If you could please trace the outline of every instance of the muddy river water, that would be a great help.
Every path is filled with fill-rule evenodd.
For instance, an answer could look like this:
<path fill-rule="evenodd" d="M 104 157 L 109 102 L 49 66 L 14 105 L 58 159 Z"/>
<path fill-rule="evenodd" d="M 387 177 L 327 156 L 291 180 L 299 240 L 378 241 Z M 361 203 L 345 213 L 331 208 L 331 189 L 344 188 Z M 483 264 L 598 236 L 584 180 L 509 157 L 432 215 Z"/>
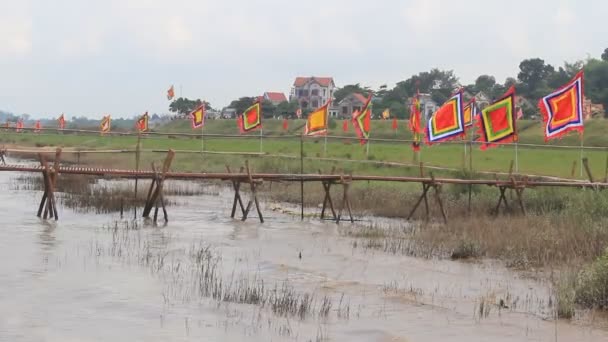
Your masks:
<path fill-rule="evenodd" d="M 42 192 L 14 189 L 15 174 L 0 173 L 0 324 L 0 341 L 427 341 L 608 341 L 608 329 L 594 317 L 586 317 L 573 322 L 554 319 L 555 306 L 550 283 L 514 272 L 493 261 L 471 263 L 413 258 L 353 246 L 353 238 L 341 236 L 336 225 L 312 219 L 301 222 L 298 218 L 270 210 L 271 204 L 263 204 L 268 220 L 262 225 L 254 219 L 244 222 L 229 219 L 230 193 L 220 189 L 205 195 L 171 198 L 179 204 L 169 207 L 170 223 L 157 226 L 141 221 L 135 225 L 112 214 L 77 213 L 60 205 L 58 222 L 40 220 L 34 215 Z M 308 298 L 306 307 L 299 305 L 296 313 L 284 313 L 270 304 L 271 300 L 236 300 L 249 288 L 262 288 L 261 293 L 282 293 L 296 301 Z M 222 279 L 223 299 L 203 290 L 201 266 L 195 259 L 203 250 L 215 266 L 214 280 Z"/>

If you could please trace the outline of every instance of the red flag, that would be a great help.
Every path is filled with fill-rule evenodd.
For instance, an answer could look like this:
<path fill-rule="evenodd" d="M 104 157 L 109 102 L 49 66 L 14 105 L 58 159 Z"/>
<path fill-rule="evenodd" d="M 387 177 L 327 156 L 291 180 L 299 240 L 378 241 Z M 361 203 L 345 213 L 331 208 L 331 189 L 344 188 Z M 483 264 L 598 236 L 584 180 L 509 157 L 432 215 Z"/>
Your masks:
<path fill-rule="evenodd" d="M 286 131 L 288 130 L 288 121 L 289 120 L 285 119 L 283 121 L 283 130 Z"/>
<path fill-rule="evenodd" d="M 418 91 L 416 95 L 413 99 L 411 108 L 410 112 L 409 127 L 412 133 L 413 137 L 412 148 L 415 152 L 420 150 L 421 135 L 423 132 L 421 125 L 421 118 L 420 105 L 419 94 Z"/>
<path fill-rule="evenodd" d="M 149 129 L 149 117 L 148 112 L 146 112 L 137 120 L 135 125 L 137 130 L 140 132 L 147 132 Z"/>
<path fill-rule="evenodd" d="M 343 123 L 343 128 L 342 126 L 343 132 L 348 132 L 348 120 L 344 120 Z"/>
<path fill-rule="evenodd" d="M 21 132 L 24 126 L 22 119 L 19 119 L 16 125 L 16 132 Z"/>
<path fill-rule="evenodd" d="M 65 129 L 65 117 L 63 113 L 62 113 L 60 117 L 58 119 L 58 123 L 59 129 Z"/>
<path fill-rule="evenodd" d="M 360 140 L 361 146 L 367 143 L 369 138 L 371 126 L 372 98 L 372 94 L 370 93 L 364 107 L 361 111 L 355 111 L 352 115 L 352 120 L 356 133 Z"/>
<path fill-rule="evenodd" d="M 39 133 L 41 130 L 41 125 L 40 120 L 37 120 L 34 127 L 34 132 Z"/>
<path fill-rule="evenodd" d="M 172 100 L 174 98 L 175 94 L 174 90 L 174 86 L 172 85 L 167 92 L 167 98 L 168 100 Z"/>
<path fill-rule="evenodd" d="M 398 128 L 398 123 L 396 118 L 393 118 L 392 127 L 392 128 L 395 132 Z"/>
<path fill-rule="evenodd" d="M 523 112 L 521 107 L 520 107 L 517 112 L 516 119 L 518 120 L 523 118 Z"/>

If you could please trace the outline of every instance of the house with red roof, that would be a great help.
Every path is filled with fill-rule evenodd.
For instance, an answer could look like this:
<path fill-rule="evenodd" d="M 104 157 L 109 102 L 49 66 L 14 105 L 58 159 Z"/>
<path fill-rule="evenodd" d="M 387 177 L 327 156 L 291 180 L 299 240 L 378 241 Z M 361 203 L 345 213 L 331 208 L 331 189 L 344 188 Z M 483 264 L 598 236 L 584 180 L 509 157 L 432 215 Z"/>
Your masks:
<path fill-rule="evenodd" d="M 261 100 L 265 100 L 269 101 L 275 105 L 277 105 L 283 102 L 287 102 L 287 99 L 284 93 L 280 92 L 266 92 L 261 96 Z"/>
<path fill-rule="evenodd" d="M 345 97 L 339 102 L 337 106 L 339 109 L 339 117 L 344 118 L 351 118 L 352 116 L 353 112 L 361 110 L 365 105 L 367 101 L 367 97 L 361 94 L 357 93 L 351 93 Z"/>
<path fill-rule="evenodd" d="M 334 92 L 336 87 L 332 77 L 316 77 L 313 76 L 309 77 L 297 77 L 293 84 L 290 95 L 290 100 L 298 100 L 300 107 L 303 111 L 316 109 L 324 105 L 328 100 L 333 98 Z"/>

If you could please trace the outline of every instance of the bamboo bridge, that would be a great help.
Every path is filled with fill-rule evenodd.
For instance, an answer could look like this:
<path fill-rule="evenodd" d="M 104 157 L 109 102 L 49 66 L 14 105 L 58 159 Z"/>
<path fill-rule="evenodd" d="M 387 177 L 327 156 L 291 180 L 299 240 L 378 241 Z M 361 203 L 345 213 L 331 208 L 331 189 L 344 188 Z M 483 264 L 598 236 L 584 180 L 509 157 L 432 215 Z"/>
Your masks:
<path fill-rule="evenodd" d="M 248 162 L 237 172 L 232 172 L 229 166 L 226 166 L 227 172 L 221 173 L 171 172 L 170 167 L 175 154 L 174 150 L 169 150 L 162 166 L 158 168 L 152 163 L 152 170 L 137 170 L 101 168 L 60 165 L 62 149 L 56 149 L 53 165 L 49 165 L 45 153 L 38 153 L 39 165 L 6 164 L 5 159 L 6 150 L 0 150 L 0 171 L 41 173 L 44 181 L 44 192 L 37 213 L 38 217 L 58 219 L 55 196 L 56 179 L 60 175 L 81 175 L 107 178 L 148 179 L 152 180 L 144 206 L 143 217 L 148 218 L 154 208 L 154 223 L 157 219 L 159 208 L 163 209 L 164 219 L 168 222 L 168 217 L 163 194 L 163 184 L 168 179 L 187 180 L 213 180 L 230 182 L 234 191 L 234 196 L 231 214 L 232 219 L 236 216 L 237 205 L 241 212 L 241 220 L 246 220 L 254 204 L 260 221 L 264 222 L 257 194 L 258 186 L 266 181 L 275 182 L 296 182 L 301 184 L 301 216 L 304 217 L 304 182 L 320 182 L 325 192 L 320 218 L 325 219 L 325 213 L 328 208 L 332 212 L 332 220 L 338 223 L 342 220 L 343 210 L 347 210 L 350 222 L 354 222 L 349 197 L 349 188 L 352 183 L 363 181 L 409 183 L 418 183 L 422 185 L 422 193 L 408 215 L 409 221 L 417 210 L 423 202 L 427 218 L 429 220 L 429 191 L 433 189 L 435 202 L 440 210 L 444 223 L 448 222 L 441 195 L 441 187 L 446 184 L 469 185 L 469 212 L 471 203 L 471 186 L 476 185 L 485 185 L 499 189 L 499 197 L 493 214 L 498 215 L 501 206 L 510 211 L 510 206 L 505 193 L 508 188 L 515 191 L 517 204 L 522 214 L 526 213 L 523 201 L 524 189 L 539 187 L 563 187 L 600 190 L 608 188 L 608 181 L 598 182 L 593 180 L 586 158 L 583 162 L 588 176 L 588 181 L 560 180 L 540 180 L 517 177 L 510 172 L 507 180 L 496 179 L 477 179 L 435 178 L 432 173 L 426 177 L 421 164 L 419 177 L 335 174 L 334 170 L 327 174 L 304 174 L 254 173 L 250 168 Z M 342 186 L 343 195 L 337 212 L 334 206 L 330 191 L 333 185 Z M 240 191 L 242 183 L 250 187 L 250 199 L 245 206 Z"/>

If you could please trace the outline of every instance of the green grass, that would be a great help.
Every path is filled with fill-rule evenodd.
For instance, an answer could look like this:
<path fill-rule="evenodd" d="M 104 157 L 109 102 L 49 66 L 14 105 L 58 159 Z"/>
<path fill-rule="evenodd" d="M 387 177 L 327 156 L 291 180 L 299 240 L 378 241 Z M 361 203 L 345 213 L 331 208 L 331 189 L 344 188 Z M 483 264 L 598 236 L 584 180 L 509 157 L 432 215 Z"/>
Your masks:
<path fill-rule="evenodd" d="M 272 155 L 289 155 L 295 159 L 283 159 L 274 163 L 276 167 L 292 171 L 299 170 L 300 139 L 296 135 L 300 133 L 304 120 L 289 120 L 290 132 L 282 132 L 282 120 L 266 120 L 264 124 L 264 138 L 260 149 L 259 131 L 237 138 L 220 138 L 209 134 L 237 134 L 235 120 L 209 120 L 205 128 L 204 151 L 227 152 L 262 152 Z M 565 149 L 549 148 L 554 145 L 579 145 L 578 136 L 574 134 L 541 147 L 527 147 L 523 144 L 545 144 L 539 122 L 520 121 L 520 145 L 517 150 L 519 173 L 563 177 L 572 177 L 573 163 L 577 163 L 574 174 L 574 178 L 580 178 L 580 161 L 581 153 L 579 148 Z M 372 141 L 366 156 L 366 146 L 361 146 L 351 130 L 346 134 L 342 132 L 341 122 L 335 122 L 332 134 L 350 136 L 349 140 L 336 140 L 329 138 L 325 147 L 324 138 L 304 138 L 304 155 L 309 158 L 332 158 L 356 161 L 367 160 L 414 164 L 414 156 L 408 142 L 386 142 Z M 0 143 L 24 146 L 58 146 L 82 149 L 135 149 L 137 138 L 130 136 L 112 136 L 61 134 L 49 133 L 42 134 L 3 132 L 0 136 Z M 469 168 L 469 156 L 465 156 L 465 148 L 460 144 L 441 144 L 422 148 L 421 159 L 425 165 L 456 169 Z M 327 170 L 335 166 L 348 172 L 391 175 L 418 174 L 418 168 L 388 167 L 376 163 L 324 162 L 306 160 L 307 172 L 316 172 L 318 168 Z M 474 171 L 507 172 L 512 161 L 515 161 L 515 147 L 503 146 L 482 152 L 475 146 L 472 151 L 472 164 Z M 222 156 L 218 158 L 210 155 L 185 154 L 185 158 L 177 158 L 173 168 L 183 170 L 216 170 L 214 163 L 219 163 L 219 169 L 227 162 L 236 162 L 236 166 L 243 164 L 244 156 Z M 162 136 L 148 135 L 142 141 L 142 149 L 202 150 L 202 143 L 199 137 Z M 585 146 L 608 146 L 608 121 L 596 120 L 586 124 Z M 391 130 L 391 121 L 372 121 L 372 138 L 393 139 L 411 139 L 404 120 L 399 122 L 400 128 L 396 134 Z M 601 150 L 584 150 L 583 156 L 588 158 L 595 179 L 604 179 L 607 151 Z M 155 131 L 169 133 L 200 133 L 192 130 L 187 120 L 177 120 Z M 255 164 L 269 164 L 268 158 L 260 158 Z"/>

